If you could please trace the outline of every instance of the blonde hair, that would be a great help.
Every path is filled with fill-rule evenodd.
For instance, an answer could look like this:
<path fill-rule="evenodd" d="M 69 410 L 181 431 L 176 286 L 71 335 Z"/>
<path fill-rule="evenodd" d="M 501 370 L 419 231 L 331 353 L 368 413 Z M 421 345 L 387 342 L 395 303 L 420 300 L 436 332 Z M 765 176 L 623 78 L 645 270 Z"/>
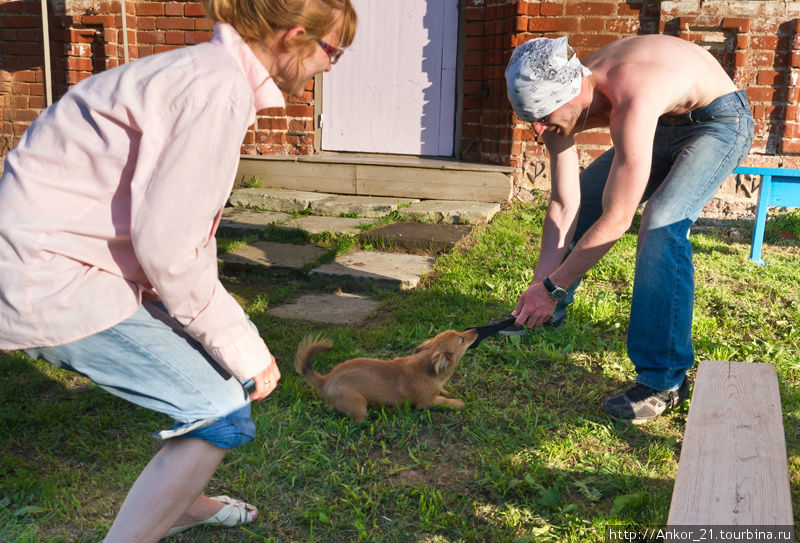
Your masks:
<path fill-rule="evenodd" d="M 297 48 L 301 59 L 314 53 L 317 40 L 328 34 L 338 21 L 342 23 L 339 33 L 338 47 L 343 48 L 349 46 L 354 39 L 357 23 L 357 17 L 350 0 L 201 0 L 205 12 L 212 20 L 228 23 L 248 42 L 272 41 L 277 30 L 286 30 L 296 27 L 305 27 L 306 33 L 293 39 L 286 47 Z"/>

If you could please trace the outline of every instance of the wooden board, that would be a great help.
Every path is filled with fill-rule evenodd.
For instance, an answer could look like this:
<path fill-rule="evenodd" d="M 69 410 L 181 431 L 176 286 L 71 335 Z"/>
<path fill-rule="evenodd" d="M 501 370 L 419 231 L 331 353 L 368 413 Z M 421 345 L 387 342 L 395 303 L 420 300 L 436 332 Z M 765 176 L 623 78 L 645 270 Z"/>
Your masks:
<path fill-rule="evenodd" d="M 392 163 L 381 163 L 368 159 L 359 162 L 352 159 L 332 159 L 326 162 L 318 158 L 296 158 L 288 161 L 275 158 L 242 156 L 237 174 L 237 179 L 260 178 L 264 187 L 370 196 L 383 196 L 446 200 L 459 200 L 489 202 L 504 202 L 510 200 L 512 192 L 511 168 L 481 164 L 471 165 L 466 163 L 433 161 L 404 164 L 394 159 Z"/>
<path fill-rule="evenodd" d="M 768 364 L 702 361 L 697 372 L 667 524 L 675 526 L 700 525 L 773 525 L 788 526 L 793 524 L 785 442 L 777 377 L 774 366 Z"/>
<path fill-rule="evenodd" d="M 241 158 L 236 178 L 247 180 L 253 177 L 261 178 L 263 188 L 283 188 L 295 190 L 328 192 L 340 194 L 357 194 L 356 181 L 356 166 L 351 164 L 337 164 L 335 168 L 328 164 L 304 163 L 293 161 L 271 160 L 260 160 L 255 157 Z"/>
<path fill-rule="evenodd" d="M 359 165 L 357 171 L 357 186 L 358 194 L 362 194 L 433 199 L 443 199 L 491 202 L 507 201 L 511 195 L 511 181 L 507 175 L 499 172 L 484 172 L 433 170 L 421 168 L 403 168 L 365 165 Z"/>

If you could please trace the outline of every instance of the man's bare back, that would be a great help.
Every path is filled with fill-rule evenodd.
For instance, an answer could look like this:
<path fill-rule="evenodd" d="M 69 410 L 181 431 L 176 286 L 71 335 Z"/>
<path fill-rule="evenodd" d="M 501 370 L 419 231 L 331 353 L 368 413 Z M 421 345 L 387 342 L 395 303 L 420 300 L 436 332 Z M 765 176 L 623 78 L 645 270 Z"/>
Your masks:
<path fill-rule="evenodd" d="M 599 92 L 609 100 L 611 107 L 632 101 L 643 102 L 659 115 L 680 115 L 706 105 L 721 96 L 737 90 L 730 78 L 714 57 L 700 46 L 675 37 L 660 35 L 647 35 L 624 38 L 602 47 L 583 60 L 583 64 L 591 70 Z"/>

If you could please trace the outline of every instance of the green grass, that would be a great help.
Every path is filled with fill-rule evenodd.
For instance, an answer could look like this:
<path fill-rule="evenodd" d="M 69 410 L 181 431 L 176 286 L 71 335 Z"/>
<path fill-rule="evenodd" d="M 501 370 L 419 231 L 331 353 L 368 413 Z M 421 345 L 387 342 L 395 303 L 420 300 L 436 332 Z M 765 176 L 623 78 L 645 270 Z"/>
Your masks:
<path fill-rule="evenodd" d="M 491 338 L 464 357 L 447 389 L 468 404 L 462 412 L 441 408 L 419 411 L 408 406 L 370 410 L 366 422 L 355 425 L 340 413 L 328 411 L 291 366 L 298 341 L 309 332 L 323 332 L 335 341 L 335 349 L 316 358 L 315 367 L 324 372 L 341 360 L 356 356 L 392 357 L 409 352 L 417 343 L 446 328 L 464 329 L 510 312 L 530 279 L 538 248 L 542 207 L 519 205 L 498 216 L 490 226 L 477 228 L 464 249 L 441 256 L 419 290 L 380 294 L 381 310 L 361 326 L 341 327 L 280 320 L 263 313 L 265 309 L 310 288 L 304 281 L 243 275 L 224 279 L 253 319 L 279 362 L 284 377 L 273 395 L 253 408 L 258 440 L 229 454 L 210 483 L 210 493 L 228 493 L 258 504 L 260 518 L 246 528 L 231 530 L 195 530 L 173 540 L 189 542 L 351 542 L 601 542 L 607 524 L 662 524 L 666 521 L 686 417 L 686 407 L 640 429 L 613 422 L 601 413 L 601 398 L 627 385 L 634 376 L 625 347 L 636 237 L 627 234 L 585 278 L 564 330 Z M 14 353 L 0 358 L 0 541 L 100 541 L 136 476 L 158 447 L 148 434 L 171 423 L 163 417 L 132 406 L 101 391 L 82 378 Z M 768 362 L 776 365 L 780 381 L 795 520 L 800 519 L 800 247 L 789 240 L 764 245 L 765 268 L 748 262 L 749 244 L 732 242 L 723 233 L 693 236 L 697 285 L 693 335 L 698 359 Z"/>

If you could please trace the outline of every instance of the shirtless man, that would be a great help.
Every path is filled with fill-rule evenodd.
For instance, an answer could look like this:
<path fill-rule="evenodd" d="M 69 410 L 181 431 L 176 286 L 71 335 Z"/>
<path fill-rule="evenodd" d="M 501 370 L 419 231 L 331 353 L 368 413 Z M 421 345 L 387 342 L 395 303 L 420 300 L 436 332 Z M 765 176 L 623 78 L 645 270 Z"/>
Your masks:
<path fill-rule="evenodd" d="M 533 131 L 545 144 L 551 163 L 552 193 L 543 228 L 541 250 L 531 285 L 521 295 L 515 310 L 516 324 L 528 327 L 561 325 L 580 279 L 630 227 L 639 204 L 646 201 L 639 232 L 627 348 L 637 373 L 636 385 L 605 398 L 603 408 L 612 417 L 637 424 L 646 422 L 681 403 L 688 396 L 687 370 L 695 363 L 691 334 L 694 287 L 690 227 L 726 177 L 745 159 L 752 143 L 753 121 L 745 94 L 737 89 L 717 61 L 701 47 L 674 37 L 659 35 L 627 37 L 598 49 L 581 63 L 563 39 L 536 38 L 516 47 L 506 71 L 509 98 L 519 118 L 531 122 Z M 614 146 L 580 173 L 573 134 L 607 125 Z"/>

